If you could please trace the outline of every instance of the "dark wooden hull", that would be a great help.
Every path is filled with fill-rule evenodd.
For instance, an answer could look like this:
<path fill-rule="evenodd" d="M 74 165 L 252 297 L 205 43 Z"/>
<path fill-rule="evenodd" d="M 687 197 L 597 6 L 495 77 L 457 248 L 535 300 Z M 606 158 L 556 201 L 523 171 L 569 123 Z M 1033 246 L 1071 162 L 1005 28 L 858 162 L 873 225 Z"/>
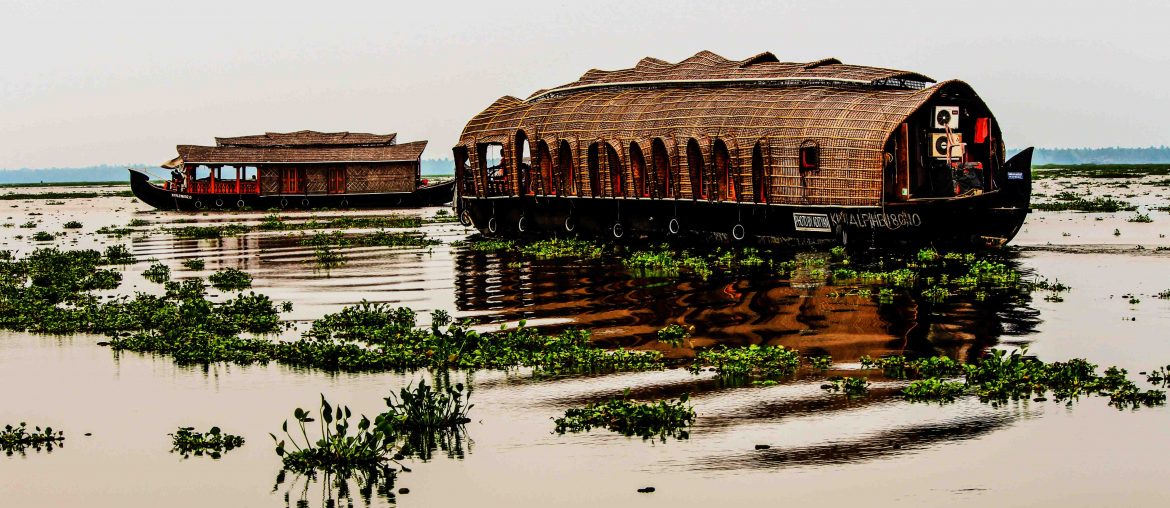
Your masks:
<path fill-rule="evenodd" d="M 247 208 L 261 210 L 276 208 L 300 208 L 304 209 L 327 208 L 407 208 L 445 205 L 452 202 L 454 195 L 454 180 L 423 187 L 408 193 L 329 194 L 266 195 L 244 194 L 192 194 L 167 190 L 150 183 L 148 175 L 140 171 L 131 169 L 131 188 L 136 197 L 145 203 L 158 209 L 186 211 L 240 209 Z"/>
<path fill-rule="evenodd" d="M 1020 229 L 1030 209 L 1030 148 L 1006 164 L 997 190 L 976 196 L 890 203 L 883 206 L 861 207 L 742 203 L 667 199 L 550 197 L 546 196 L 460 197 L 458 205 L 461 220 L 487 235 L 512 236 L 523 234 L 571 233 L 611 238 L 719 233 L 734 241 L 756 238 L 811 239 L 835 240 L 842 243 L 924 242 L 1002 245 L 1011 240 Z"/>

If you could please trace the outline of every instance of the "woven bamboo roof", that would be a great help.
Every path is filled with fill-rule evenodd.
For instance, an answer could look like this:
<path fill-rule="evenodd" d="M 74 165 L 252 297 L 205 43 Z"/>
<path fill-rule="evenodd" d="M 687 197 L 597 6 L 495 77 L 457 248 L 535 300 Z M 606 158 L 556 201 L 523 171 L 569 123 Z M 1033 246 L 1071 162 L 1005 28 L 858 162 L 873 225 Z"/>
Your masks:
<path fill-rule="evenodd" d="M 275 163 L 385 162 L 418 161 L 427 144 L 426 140 L 408 143 L 380 146 L 323 146 L 319 147 L 251 146 L 212 146 L 179 145 L 177 149 L 180 157 L 185 164 L 240 164 Z"/>
<path fill-rule="evenodd" d="M 302 130 L 297 132 L 283 133 L 269 132 L 264 134 L 233 137 L 216 137 L 216 145 L 222 147 L 275 147 L 279 146 L 292 147 L 331 146 L 387 146 L 396 144 L 396 133 L 380 134 L 345 132 L 321 132 L 309 130 Z"/>
<path fill-rule="evenodd" d="M 631 68 L 611 71 L 589 70 L 579 80 L 555 88 L 536 92 L 528 100 L 533 100 L 550 95 L 592 88 L 636 85 L 641 86 L 665 85 L 701 82 L 793 82 L 833 82 L 876 85 L 882 84 L 920 88 L 925 84 L 935 82 L 932 78 L 913 72 L 873 67 L 846 65 L 833 57 L 805 63 L 781 63 L 771 52 L 764 52 L 742 60 L 730 60 L 709 51 L 701 51 L 693 56 L 674 64 L 650 57 L 644 58 Z"/>

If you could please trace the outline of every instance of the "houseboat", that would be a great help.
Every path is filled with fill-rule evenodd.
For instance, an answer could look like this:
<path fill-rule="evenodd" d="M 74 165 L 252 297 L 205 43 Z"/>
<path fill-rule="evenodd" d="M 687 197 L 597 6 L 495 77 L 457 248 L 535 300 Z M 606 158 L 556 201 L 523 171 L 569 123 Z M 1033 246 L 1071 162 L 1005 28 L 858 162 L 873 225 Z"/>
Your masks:
<path fill-rule="evenodd" d="M 420 158 L 427 141 L 397 144 L 396 134 L 341 133 L 306 131 L 217 138 L 215 146 L 178 145 L 178 156 L 161 167 L 171 170 L 170 179 L 159 185 L 150 182 L 149 173 L 131 168 L 131 188 L 138 199 L 159 209 L 173 210 L 301 208 L 405 207 L 433 206 L 448 203 L 454 198 L 454 180 L 432 183 L 420 177 Z"/>
<path fill-rule="evenodd" d="M 590 70 L 575 82 L 535 92 L 526 99 L 504 96 L 467 122 L 454 153 L 459 195 L 456 205 L 461 220 L 492 236 L 524 233 L 579 232 L 610 237 L 715 233 L 736 240 L 757 237 L 832 239 L 838 241 L 925 240 L 1004 244 L 1018 232 L 1028 212 L 1031 192 L 1030 147 L 1006 161 L 1000 126 L 986 104 L 967 83 L 955 80 L 940 82 L 914 72 L 850 65 L 832 58 L 802 63 L 784 63 L 768 51 L 739 61 L 704 51 L 675 64 L 647 57 L 632 68 L 613 71 Z"/>

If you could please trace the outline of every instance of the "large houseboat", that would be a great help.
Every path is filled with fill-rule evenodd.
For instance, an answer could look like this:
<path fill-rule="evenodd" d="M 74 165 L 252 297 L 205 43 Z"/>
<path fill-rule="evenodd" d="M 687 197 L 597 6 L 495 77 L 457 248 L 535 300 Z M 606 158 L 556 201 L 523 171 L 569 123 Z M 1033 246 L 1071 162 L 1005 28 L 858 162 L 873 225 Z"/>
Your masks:
<path fill-rule="evenodd" d="M 159 185 L 150 182 L 150 176 L 143 170 L 131 169 L 131 187 L 137 198 L 156 208 L 172 210 L 302 208 L 397 207 L 433 206 L 451 202 L 454 196 L 454 180 L 435 183 L 420 178 L 420 158 L 427 141 L 398 144 L 394 134 L 300 131 L 294 132 L 216 138 L 216 146 L 178 145 L 178 157 L 162 166 L 171 171 L 170 179 Z"/>
<path fill-rule="evenodd" d="M 575 82 L 537 92 L 525 99 L 504 96 L 468 122 L 454 151 L 460 219 L 487 234 L 569 231 L 619 238 L 631 234 L 717 233 L 738 240 L 753 237 L 836 239 L 841 242 L 921 239 L 1003 244 L 1018 232 L 1029 210 L 1031 148 L 1007 160 L 999 123 L 970 85 L 958 80 L 938 82 L 914 72 L 843 64 L 832 58 L 804 63 L 784 63 L 768 52 L 733 61 L 705 50 L 676 64 L 648 57 L 632 68 L 613 71 L 590 70 Z"/>

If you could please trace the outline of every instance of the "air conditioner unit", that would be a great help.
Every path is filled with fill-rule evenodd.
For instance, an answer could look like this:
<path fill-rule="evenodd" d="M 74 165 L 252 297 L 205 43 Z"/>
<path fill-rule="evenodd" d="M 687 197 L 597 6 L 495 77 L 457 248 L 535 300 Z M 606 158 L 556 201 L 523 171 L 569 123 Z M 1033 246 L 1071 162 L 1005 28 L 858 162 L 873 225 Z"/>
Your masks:
<path fill-rule="evenodd" d="M 963 158 L 964 153 L 964 147 L 961 134 L 952 133 L 949 140 L 947 133 L 931 133 L 930 146 L 931 157 L 945 159 L 949 148 L 950 152 L 950 158 L 955 159 Z"/>
<path fill-rule="evenodd" d="M 960 108 L 956 106 L 935 106 L 934 128 L 939 129 L 949 129 L 953 131 L 959 129 L 959 122 Z"/>

